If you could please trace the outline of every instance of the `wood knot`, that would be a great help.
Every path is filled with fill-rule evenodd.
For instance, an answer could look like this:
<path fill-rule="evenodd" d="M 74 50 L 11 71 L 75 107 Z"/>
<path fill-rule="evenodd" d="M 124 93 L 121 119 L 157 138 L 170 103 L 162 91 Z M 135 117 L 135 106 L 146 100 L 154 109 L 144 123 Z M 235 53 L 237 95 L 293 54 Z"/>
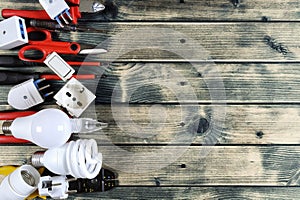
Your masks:
<path fill-rule="evenodd" d="M 209 129 L 209 123 L 207 119 L 205 118 L 201 118 L 200 117 L 198 126 L 197 131 L 197 133 L 202 135 L 203 134 Z"/>
<path fill-rule="evenodd" d="M 278 42 L 273 38 L 269 36 L 266 36 L 265 35 L 264 40 L 268 46 L 269 46 L 273 49 L 282 54 L 285 55 L 288 53 L 288 49 L 281 43 Z"/>

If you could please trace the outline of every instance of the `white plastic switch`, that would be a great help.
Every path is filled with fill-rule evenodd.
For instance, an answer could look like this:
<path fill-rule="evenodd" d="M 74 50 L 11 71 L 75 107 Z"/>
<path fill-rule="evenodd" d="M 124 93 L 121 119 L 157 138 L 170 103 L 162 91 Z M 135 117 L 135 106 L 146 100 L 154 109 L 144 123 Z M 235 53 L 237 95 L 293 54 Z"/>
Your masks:
<path fill-rule="evenodd" d="M 83 85 L 77 80 L 77 79 L 73 78 L 67 82 L 64 86 L 54 97 L 54 98 L 57 102 L 56 103 L 61 106 L 67 109 L 68 112 L 73 116 L 79 117 L 87 108 L 94 100 L 97 97 Z"/>
<path fill-rule="evenodd" d="M 26 29 L 25 20 L 19 17 L 15 16 L 14 16 L 0 22 L 0 49 L 11 49 L 27 43 L 28 43 L 28 37 Z"/>
<path fill-rule="evenodd" d="M 39 79 L 35 81 L 33 80 L 35 79 L 31 79 L 27 81 L 26 81 L 15 86 L 11 88 L 8 94 L 8 103 L 14 108 L 20 110 L 24 110 L 44 102 L 44 98 L 52 94 L 52 92 L 43 94 L 39 93 L 42 92 L 40 91 L 47 88 L 51 86 L 50 85 L 46 85 L 46 86 L 40 88 L 38 87 L 38 83 L 39 83 L 45 79 Z"/>
<path fill-rule="evenodd" d="M 44 63 L 58 75 L 62 80 L 66 81 L 71 78 L 72 75 L 74 74 L 75 70 L 67 63 L 55 52 L 53 52 L 45 59 Z"/>

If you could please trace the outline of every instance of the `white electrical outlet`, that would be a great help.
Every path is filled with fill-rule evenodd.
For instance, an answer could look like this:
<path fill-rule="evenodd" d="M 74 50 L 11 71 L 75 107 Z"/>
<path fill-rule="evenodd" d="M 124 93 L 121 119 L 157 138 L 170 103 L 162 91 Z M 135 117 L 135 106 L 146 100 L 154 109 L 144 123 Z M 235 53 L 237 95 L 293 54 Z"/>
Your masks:
<path fill-rule="evenodd" d="M 94 100 L 97 97 L 89 90 L 76 79 L 72 77 L 64 86 L 54 97 L 54 98 L 57 102 L 56 103 L 61 106 L 67 109 L 67 110 L 72 116 L 79 117 Z"/>
<path fill-rule="evenodd" d="M 26 29 L 25 20 L 19 17 L 15 16 L 14 16 L 0 22 L 0 49 L 11 49 L 22 45 L 28 43 L 28 37 Z"/>

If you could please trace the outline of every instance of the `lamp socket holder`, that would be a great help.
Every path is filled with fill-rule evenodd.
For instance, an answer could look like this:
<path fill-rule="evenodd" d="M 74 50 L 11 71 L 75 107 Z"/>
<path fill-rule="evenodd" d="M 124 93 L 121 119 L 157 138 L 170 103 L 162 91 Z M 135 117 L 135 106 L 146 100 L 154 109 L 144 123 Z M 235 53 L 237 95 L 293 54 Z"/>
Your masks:
<path fill-rule="evenodd" d="M 28 36 L 27 34 L 25 21 L 24 19 L 17 16 L 13 16 L 0 22 L 0 49 L 8 50 L 22 45 L 28 43 Z"/>

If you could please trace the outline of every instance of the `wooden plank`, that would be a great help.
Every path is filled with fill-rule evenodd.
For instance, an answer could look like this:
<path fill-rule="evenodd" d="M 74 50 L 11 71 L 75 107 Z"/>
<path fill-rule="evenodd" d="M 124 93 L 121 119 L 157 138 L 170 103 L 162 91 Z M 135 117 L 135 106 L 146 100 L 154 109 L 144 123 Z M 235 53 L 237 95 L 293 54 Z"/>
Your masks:
<path fill-rule="evenodd" d="M 128 199 L 194 199 L 232 199 L 233 197 L 239 199 L 279 199 L 277 200 L 285 199 L 289 199 L 291 200 L 300 198 L 299 192 L 299 188 L 287 187 L 232 187 L 119 187 L 112 190 L 102 193 L 88 194 L 84 194 L 68 197 L 71 199 L 77 200 L 108 199 L 121 199 L 125 197 Z"/>
<path fill-rule="evenodd" d="M 194 23 L 144 23 L 140 22 L 132 23 L 107 23 L 87 23 L 88 27 L 107 31 L 107 33 L 88 32 L 58 33 L 60 40 L 75 41 L 92 45 L 98 44 L 102 48 L 106 48 L 109 52 L 105 54 L 89 56 L 92 59 L 96 59 L 104 61 L 115 61 L 126 62 L 135 61 L 139 62 L 146 61 L 169 62 L 203 61 L 242 62 L 267 62 L 300 61 L 300 54 L 299 49 L 300 43 L 299 28 L 297 23 Z M 17 50 L 13 51 L 7 51 L 1 50 L 0 54 L 17 54 Z"/>
<path fill-rule="evenodd" d="M 128 102 L 133 103 L 217 103 L 221 102 L 230 103 L 298 103 L 300 99 L 298 94 L 300 90 L 300 64 L 217 64 L 213 65 L 205 63 L 192 65 L 188 63 L 131 63 L 125 64 L 120 63 L 114 64 L 109 67 L 84 67 L 76 68 L 79 74 L 94 74 L 98 77 L 94 80 L 80 80 L 97 95 L 96 104 L 108 103 L 115 102 L 124 103 Z M 27 68 L 16 68 L 21 72 L 27 72 L 54 73 L 46 67 L 29 67 Z M 1 93 L 0 100 L 0 104 L 7 105 L 7 95 L 12 85 L 7 86 L 1 85 L 0 88 Z M 64 81 L 51 81 L 52 89 L 57 92 L 63 85 Z M 56 104 L 49 98 L 45 101 L 51 104 Z M 1 68 L 0 70 L 7 70 L 7 68 Z"/>
<path fill-rule="evenodd" d="M 199 64 L 181 63 L 136 63 L 138 64 L 128 63 L 129 64 L 112 66 L 105 72 L 100 68 L 89 71 L 99 75 L 104 74 L 100 79 L 97 85 L 97 103 L 106 102 L 123 102 L 139 103 L 143 102 L 152 103 L 192 102 L 203 103 L 214 103 L 218 102 L 237 103 L 244 103 L 248 102 L 255 103 L 269 102 L 276 103 L 288 103 L 299 102 L 299 95 L 297 95 L 300 88 L 299 81 L 299 64 L 209 64 L 205 63 Z M 88 69 L 81 68 L 81 73 Z"/>
<path fill-rule="evenodd" d="M 99 105 L 94 109 L 90 109 L 82 116 L 92 118 L 109 123 L 108 127 L 96 133 L 84 134 L 79 135 L 83 138 L 95 138 L 100 145 L 116 144 L 119 145 L 129 144 L 144 145 L 165 145 L 169 144 L 176 145 L 199 145 L 203 144 L 232 145 L 264 145 L 268 144 L 283 145 L 298 145 L 300 140 L 298 123 L 300 119 L 299 109 L 299 105 L 273 105 L 269 106 L 263 105 L 227 105 L 224 113 L 219 112 L 223 106 L 214 106 L 208 105 L 204 106 L 192 105 L 156 105 L 114 105 L 114 109 L 109 105 Z"/>
<path fill-rule="evenodd" d="M 185 186 L 199 186 L 204 185 L 219 186 L 223 185 L 276 186 L 299 185 L 299 167 L 300 147 L 296 146 L 282 147 L 283 146 L 273 147 L 237 146 L 216 147 L 182 146 L 170 146 L 164 147 L 154 146 L 150 147 L 140 146 L 121 146 L 122 150 L 126 150 L 126 153 L 114 147 L 99 147 L 103 154 L 105 164 L 123 171 L 119 173 L 120 185 L 158 186 L 174 186 L 178 185 Z"/>
<path fill-rule="evenodd" d="M 103 156 L 104 165 L 113 168 L 119 175 L 120 185 L 125 186 L 225 186 L 239 185 L 256 186 L 289 186 L 294 185 L 299 186 L 299 172 L 300 146 L 290 146 L 286 147 L 282 146 L 216 146 L 211 147 L 191 146 L 121 146 L 119 149 L 114 146 L 105 146 L 99 145 L 98 147 Z M 20 164 L 24 163 L 24 158 L 29 158 L 32 153 L 40 148 L 36 147 L 20 146 L 0 146 L 1 152 L 6 152 L 1 157 L 0 165 L 15 164 Z"/>
<path fill-rule="evenodd" d="M 116 19 L 109 18 L 113 21 L 165 21 L 167 20 L 178 21 L 245 21 L 251 20 L 252 21 L 261 21 L 284 20 L 299 21 L 299 2 L 295 0 L 281 1 L 283 0 L 277 0 L 270 2 L 261 0 L 245 1 L 236 1 L 240 3 L 235 3 L 232 1 L 225 0 L 213 1 L 212 0 L 206 1 L 188 0 L 180 1 L 163 0 L 165 1 L 152 0 L 148 1 L 136 0 L 115 0 L 114 2 L 119 9 L 119 13 Z M 3 0 L 0 4 L 0 8 L 30 9 L 41 9 L 41 6 L 35 0 Z M 113 14 L 115 12 L 109 12 L 109 14 Z M 103 20 L 103 18 L 98 18 L 99 20 Z"/>
<path fill-rule="evenodd" d="M 208 105 L 204 106 L 192 105 L 161 105 L 157 104 L 151 105 L 100 105 L 85 116 L 96 118 L 101 121 L 107 122 L 109 126 L 98 133 L 84 134 L 80 137 L 97 139 L 98 143 L 103 144 L 137 144 L 141 145 L 162 144 L 162 145 L 173 144 L 187 145 L 194 144 L 216 144 L 235 145 L 240 144 L 244 145 L 251 144 L 299 144 L 300 138 L 299 134 L 300 128 L 298 124 L 300 120 L 299 105 L 238 105 L 216 106 Z M 223 112 L 223 108 L 227 109 Z"/>

